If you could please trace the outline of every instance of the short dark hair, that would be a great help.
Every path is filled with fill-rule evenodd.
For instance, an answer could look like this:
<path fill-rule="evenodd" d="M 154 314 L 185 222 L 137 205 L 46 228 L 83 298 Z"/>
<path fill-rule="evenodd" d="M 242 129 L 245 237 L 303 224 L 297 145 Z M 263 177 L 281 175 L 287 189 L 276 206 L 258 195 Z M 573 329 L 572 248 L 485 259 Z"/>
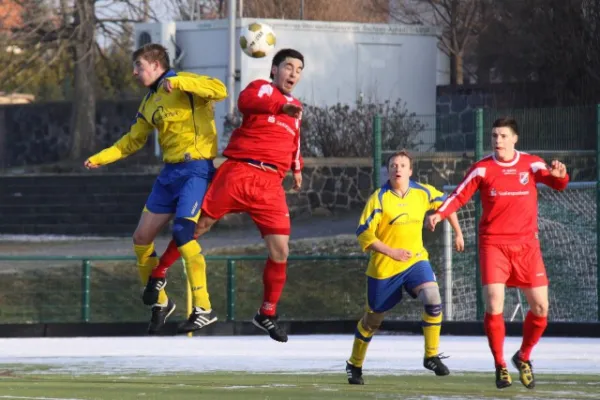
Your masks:
<path fill-rule="evenodd" d="M 301 61 L 304 68 L 304 57 L 298 50 L 292 49 L 286 48 L 288 49 L 283 49 L 277 52 L 274 56 L 272 61 L 271 70 L 273 66 L 279 66 L 287 57 L 297 59 Z M 270 72 L 270 78 L 272 79 L 274 76 L 272 72 Z"/>
<path fill-rule="evenodd" d="M 398 157 L 405 157 L 409 159 L 409 166 L 412 170 L 412 157 L 408 151 L 404 149 L 399 151 L 395 152 L 388 157 L 386 164 L 386 168 L 390 169 L 389 168 L 389 164 L 392 159 Z"/>
<path fill-rule="evenodd" d="M 519 130 L 518 125 L 515 119 L 511 117 L 507 116 L 505 116 L 495 120 L 492 127 L 495 128 L 503 127 L 507 127 L 511 129 L 514 133 L 514 134 L 519 135 Z"/>
<path fill-rule="evenodd" d="M 135 62 L 138 58 L 142 58 L 149 62 L 158 62 L 160 66 L 166 70 L 170 69 L 170 61 L 167 49 L 163 46 L 159 44 L 154 43 L 150 43 L 144 45 L 133 52 L 132 61 Z"/>

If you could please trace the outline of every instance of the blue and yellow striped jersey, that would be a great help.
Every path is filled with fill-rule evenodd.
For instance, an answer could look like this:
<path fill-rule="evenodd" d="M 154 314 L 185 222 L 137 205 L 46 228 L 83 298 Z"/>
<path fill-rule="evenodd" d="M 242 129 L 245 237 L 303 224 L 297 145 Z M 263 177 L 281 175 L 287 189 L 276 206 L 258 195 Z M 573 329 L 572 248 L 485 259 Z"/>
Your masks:
<path fill-rule="evenodd" d="M 425 216 L 428 211 L 438 209 L 445 199 L 445 195 L 430 185 L 410 181 L 409 189 L 403 197 L 394 192 L 388 181 L 384 186 L 373 193 L 368 200 L 360 219 L 359 225 L 356 232 L 359 243 L 363 251 L 367 251 L 368 247 L 378 240 L 393 248 L 400 248 L 411 251 L 414 257 L 405 262 L 397 261 L 381 253 L 372 251 L 366 274 L 371 277 L 381 279 L 388 278 L 402 272 L 418 261 L 428 260 L 428 254 L 423 244 L 422 230 Z"/>
<path fill-rule="evenodd" d="M 218 79 L 186 72 L 176 73 L 170 70 L 154 85 L 142 101 L 130 130 L 112 146 L 89 158 L 93 164 L 100 165 L 108 164 L 128 156 L 142 148 L 155 128 L 158 132 L 158 140 L 165 163 L 177 163 L 185 161 L 215 158 L 217 153 L 217 132 L 215 124 L 213 103 L 227 98 L 226 86 Z M 171 83 L 173 90 L 168 94 L 162 86 L 163 79 L 168 79 Z"/>

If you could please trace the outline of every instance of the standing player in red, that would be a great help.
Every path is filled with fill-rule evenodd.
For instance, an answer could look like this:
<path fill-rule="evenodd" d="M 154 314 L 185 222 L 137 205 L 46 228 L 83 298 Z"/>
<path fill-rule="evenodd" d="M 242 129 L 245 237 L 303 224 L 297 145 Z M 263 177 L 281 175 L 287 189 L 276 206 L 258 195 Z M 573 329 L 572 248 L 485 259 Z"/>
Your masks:
<path fill-rule="evenodd" d="M 548 281 L 541 253 L 538 236 L 537 183 L 542 183 L 557 190 L 565 190 L 569 181 L 565 165 L 555 159 L 549 167 L 540 157 L 517 151 L 515 147 L 519 133 L 516 121 L 511 118 L 500 118 L 494 122 L 492 132 L 493 154 L 478 161 L 471 167 L 466 176 L 454 191 L 436 212 L 428 218 L 428 225 L 432 231 L 436 224 L 458 210 L 479 190 L 482 203 L 482 216 L 479 228 L 479 259 L 483 291 L 486 302 L 484 327 L 496 367 L 496 386 L 503 389 L 513 383 L 507 369 L 503 353 L 505 330 L 503 311 L 506 286 L 520 288 L 525 295 L 530 308 L 524 321 L 522 346 L 512 357 L 512 363 L 519 371 L 520 380 L 525 387 L 531 389 L 536 385 L 529 355 L 541 337 L 547 325 L 548 302 Z"/>
<path fill-rule="evenodd" d="M 203 236 L 220 218 L 229 213 L 247 212 L 257 226 L 266 244 L 268 255 L 263 275 L 264 295 L 262 305 L 252 321 L 255 325 L 269 334 L 272 339 L 282 342 L 288 341 L 286 332 L 277 324 L 276 308 L 285 284 L 290 230 L 290 218 L 282 182 L 288 170 L 293 170 L 294 189 L 299 191 L 302 181 L 299 129 L 301 124 L 302 104 L 290 94 L 301 78 L 304 65 L 304 56 L 294 49 L 282 49 L 273 57 L 270 77 L 272 81 L 254 80 L 239 94 L 238 109 L 243 115 L 242 125 L 232 133 L 231 139 L 223 154 L 227 159 L 218 169 L 204 199 L 201 215 L 196 227 L 196 237 Z M 179 256 L 176 244 L 170 243 L 158 266 L 153 272 L 144 293 L 146 297 L 157 296 L 160 290 L 166 283 L 165 275 L 167 269 Z M 214 321 L 208 321 L 192 312 L 188 321 L 190 331 L 199 329 Z"/>

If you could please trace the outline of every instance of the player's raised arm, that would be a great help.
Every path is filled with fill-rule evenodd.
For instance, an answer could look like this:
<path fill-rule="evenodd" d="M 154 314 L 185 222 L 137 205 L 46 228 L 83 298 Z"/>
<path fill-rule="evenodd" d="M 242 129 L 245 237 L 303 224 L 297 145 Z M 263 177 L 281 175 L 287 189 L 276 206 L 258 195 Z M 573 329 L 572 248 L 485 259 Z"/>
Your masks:
<path fill-rule="evenodd" d="M 89 158 L 85 164 L 87 168 L 91 168 L 112 163 L 128 156 L 134 153 L 143 147 L 147 140 L 149 134 L 153 131 L 154 127 L 150 124 L 140 112 L 138 112 L 134 122 L 129 131 L 111 147 L 105 149 Z"/>
<path fill-rule="evenodd" d="M 544 161 L 541 158 L 531 164 L 531 169 L 537 183 L 542 183 L 556 190 L 562 191 L 566 188 L 569 182 L 569 176 L 567 173 L 566 166 L 562 163 L 556 160 L 552 161 L 551 165 L 548 167 Z"/>
<path fill-rule="evenodd" d="M 283 112 L 283 108 L 287 103 L 279 100 L 273 95 L 273 91 L 276 90 L 272 84 L 264 80 L 258 80 L 250 83 L 240 94 L 238 100 L 238 108 L 241 113 L 245 115 L 252 114 L 271 114 L 275 115 Z"/>
<path fill-rule="evenodd" d="M 218 79 L 212 77 L 199 75 L 187 72 L 179 72 L 176 76 L 165 79 L 165 81 L 168 81 L 173 89 L 178 89 L 187 92 L 192 93 L 197 96 L 208 100 L 221 101 L 227 97 L 227 89 L 223 82 Z"/>

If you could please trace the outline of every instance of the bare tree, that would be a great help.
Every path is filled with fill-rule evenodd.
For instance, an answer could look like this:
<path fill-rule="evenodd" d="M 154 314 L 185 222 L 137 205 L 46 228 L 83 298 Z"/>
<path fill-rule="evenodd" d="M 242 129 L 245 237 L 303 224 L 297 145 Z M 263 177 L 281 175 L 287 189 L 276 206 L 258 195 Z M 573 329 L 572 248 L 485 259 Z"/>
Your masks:
<path fill-rule="evenodd" d="M 243 17 L 254 18 L 299 19 L 331 21 L 368 22 L 383 22 L 387 21 L 387 15 L 380 10 L 376 10 L 369 5 L 369 0 L 330 0 L 326 1 L 320 0 L 243 0 Z M 169 0 L 167 4 L 176 15 L 178 20 L 195 20 L 225 18 L 228 4 L 228 0 Z"/>
<path fill-rule="evenodd" d="M 176 20 L 186 21 L 214 19 L 224 18 L 226 15 L 226 6 L 227 0 L 169 0 L 167 5 L 171 12 L 173 12 Z"/>
<path fill-rule="evenodd" d="M 77 160 L 88 154 L 92 154 L 95 148 L 95 119 L 96 109 L 95 76 L 94 70 L 96 57 L 94 13 L 95 0 L 76 0 L 73 16 L 74 37 L 71 43 L 71 49 L 75 63 L 74 74 L 74 89 L 76 101 L 73 101 L 71 121 L 71 158 Z"/>
<path fill-rule="evenodd" d="M 509 2 L 500 2 L 496 5 L 495 16 L 486 32 L 480 38 L 481 50 L 492 64 L 498 81 L 537 82 L 545 97 L 552 100 L 556 105 L 591 104 L 600 101 L 600 30 L 600 0 L 522 0 Z"/>
<path fill-rule="evenodd" d="M 338 21 L 374 23 L 387 21 L 387 16 L 383 10 L 373 8 L 368 1 L 362 0 L 329 0 L 325 1 L 321 0 L 244 0 L 243 5 L 243 11 L 244 17 L 318 20 L 323 21 Z"/>
<path fill-rule="evenodd" d="M 466 53 L 473 48 L 477 37 L 487 28 L 489 20 L 487 17 L 494 3 L 492 0 L 398 0 L 394 1 L 386 0 L 370 0 L 374 9 L 384 11 L 393 20 L 401 23 L 435 26 L 441 28 L 440 41 L 440 48 L 451 58 L 451 84 L 463 84 L 466 70 L 465 63 Z"/>
<path fill-rule="evenodd" d="M 71 122 L 71 131 L 72 141 L 70 158 L 78 161 L 95 150 L 96 80 L 96 72 L 95 67 L 98 56 L 103 56 L 103 43 L 108 43 L 127 32 L 131 33 L 131 23 L 149 19 L 156 19 L 147 1 L 120 0 L 12 0 L 22 11 L 22 24 L 12 27 L 11 33 L 3 37 L 2 49 L 6 44 L 23 50 L 23 56 L 1 61 L 0 81 L 6 82 L 18 80 L 22 86 L 49 68 L 53 68 L 58 63 L 73 64 L 73 102 Z M 23 80 L 23 74 L 29 77 Z"/>

